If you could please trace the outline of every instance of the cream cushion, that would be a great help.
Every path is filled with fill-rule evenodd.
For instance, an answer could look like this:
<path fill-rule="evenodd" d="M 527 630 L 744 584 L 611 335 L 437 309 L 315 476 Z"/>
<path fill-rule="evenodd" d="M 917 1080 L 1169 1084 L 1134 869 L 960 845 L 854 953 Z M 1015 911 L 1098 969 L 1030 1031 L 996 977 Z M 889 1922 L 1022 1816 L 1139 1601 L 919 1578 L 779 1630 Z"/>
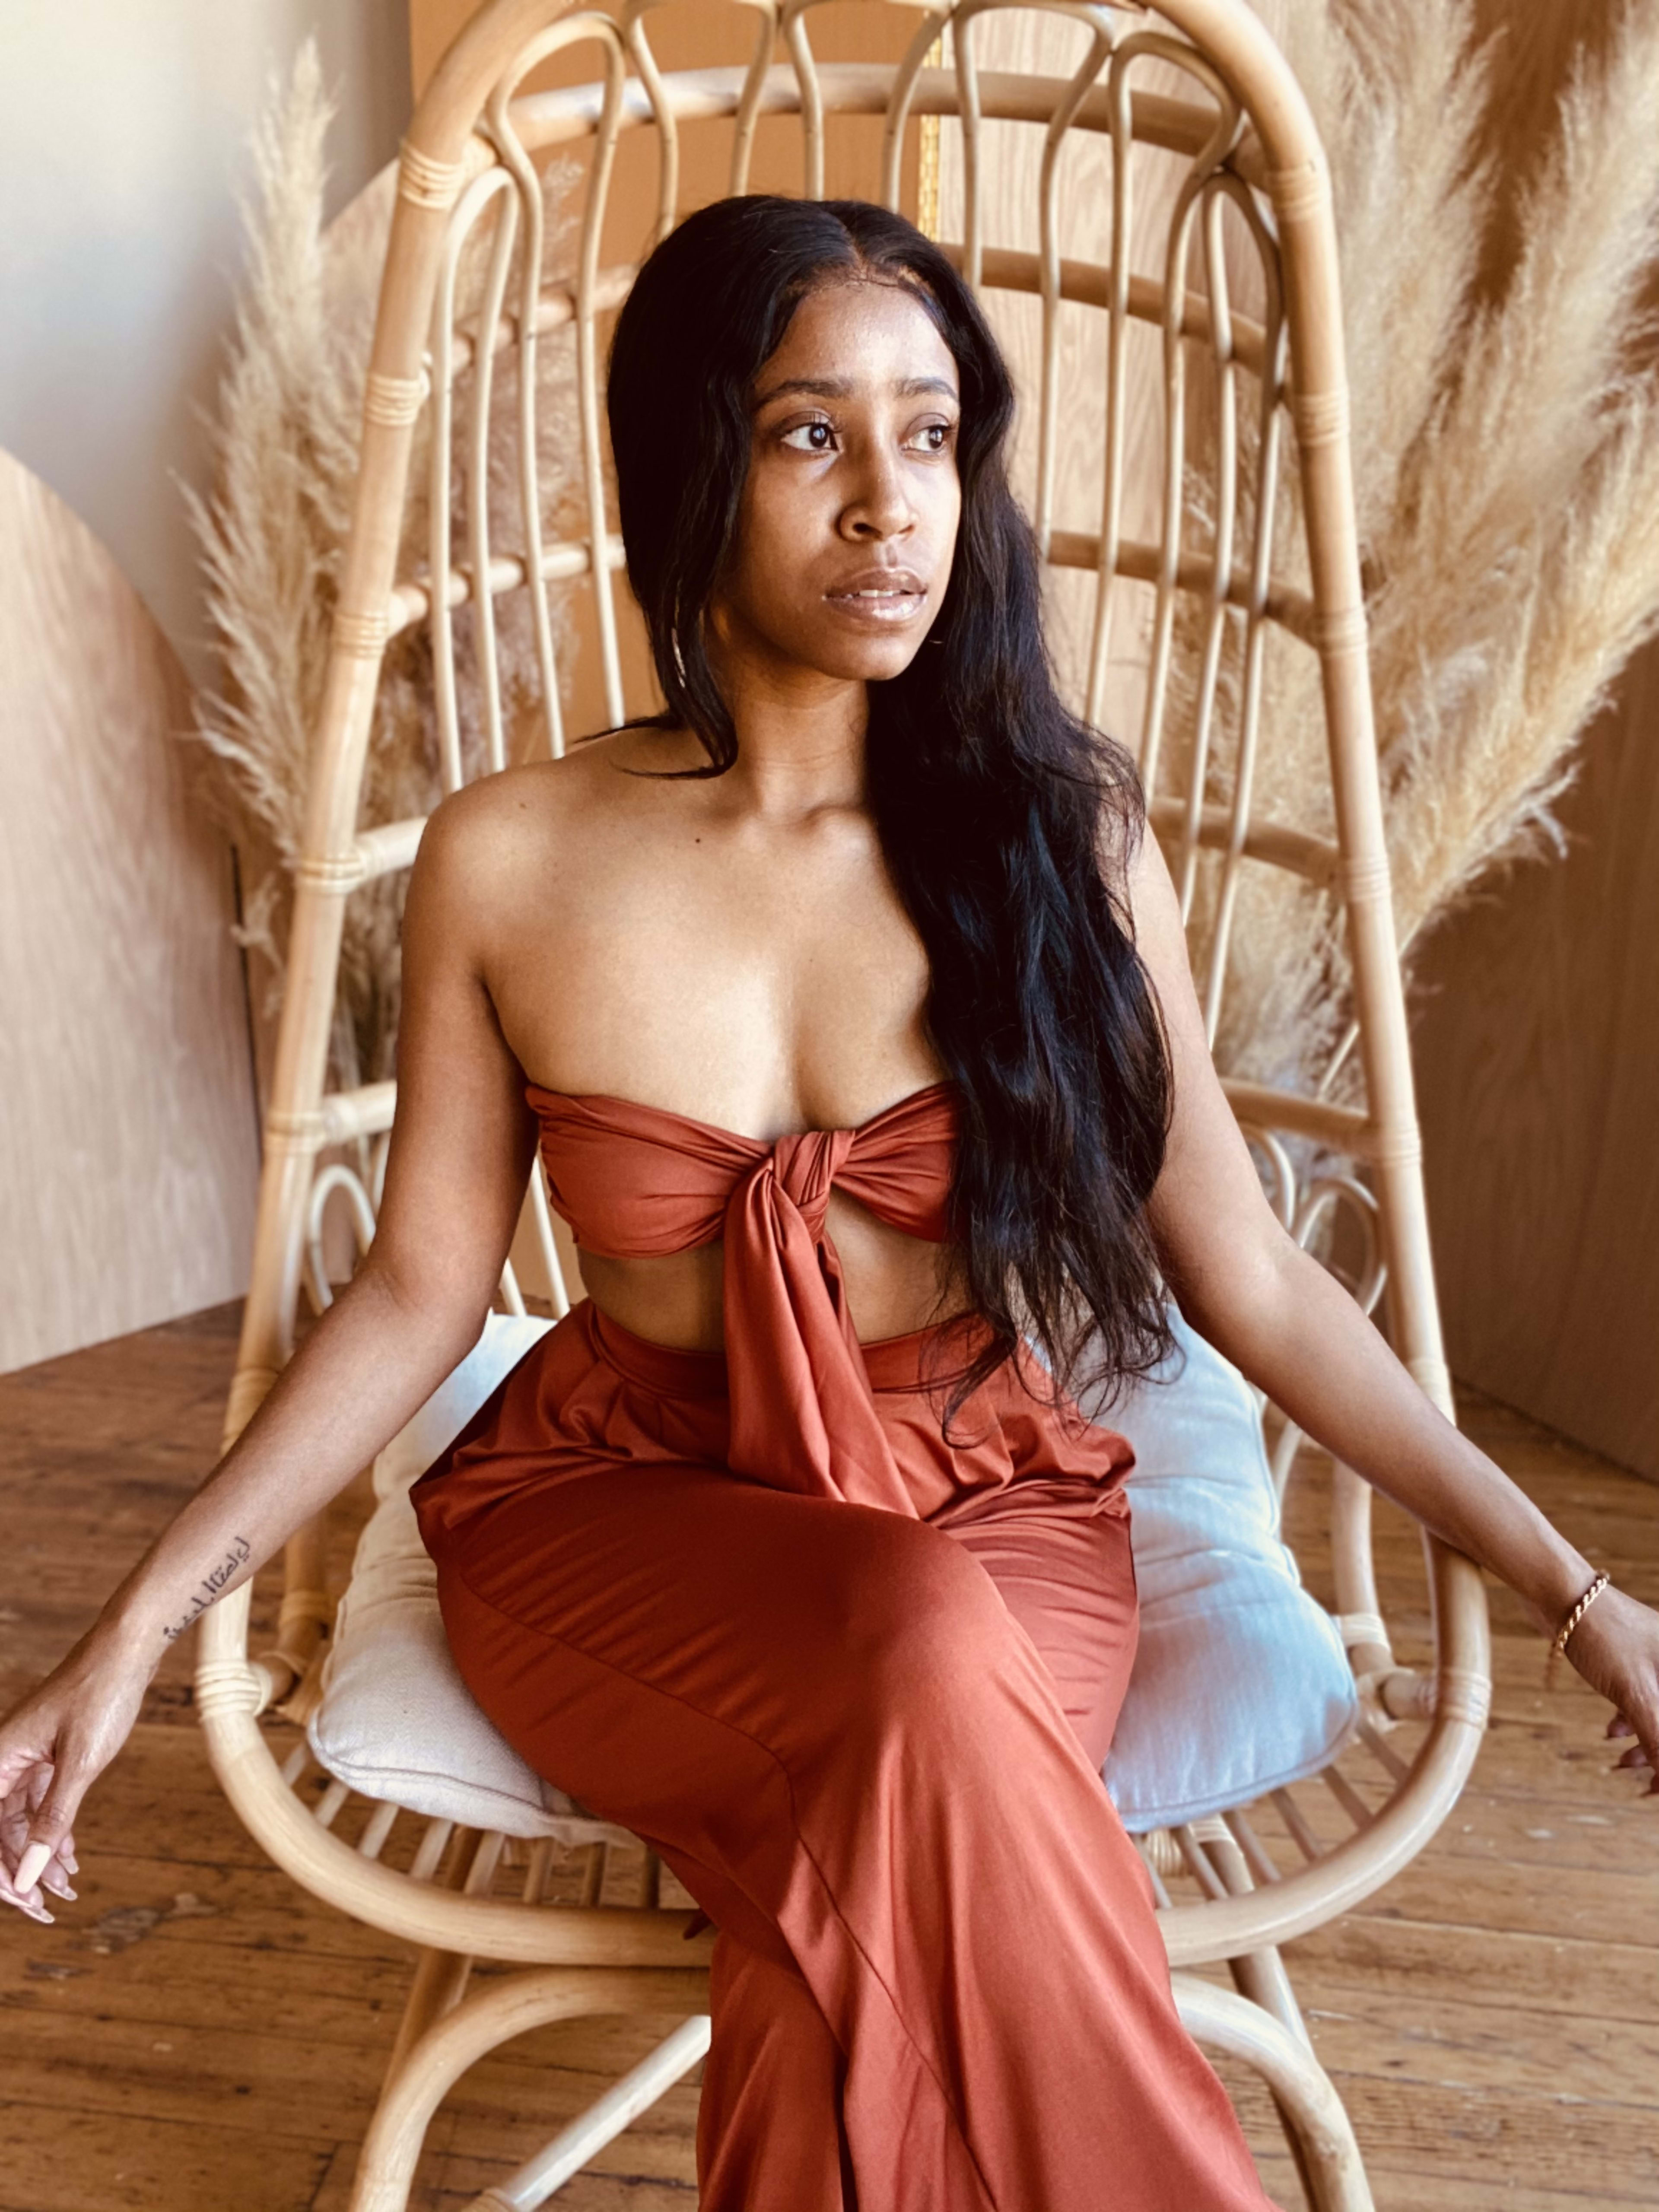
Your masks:
<path fill-rule="evenodd" d="M 359 1541 L 349 1585 L 338 1608 L 318 1705 L 307 1728 L 311 1747 L 325 1770 L 368 1796 L 395 1802 L 421 1814 L 526 1838 L 556 1835 L 571 1843 L 621 1834 L 592 1820 L 572 1800 L 538 1777 L 487 1718 L 464 1683 L 448 1646 L 438 1604 L 435 1567 L 421 1541 L 409 1489 L 550 1324 L 538 1318 L 491 1316 L 478 1344 L 379 1456 L 372 1473 L 378 1504 Z"/>
<path fill-rule="evenodd" d="M 1292 1557 L 1278 1539 L 1276 1504 L 1254 1398 L 1242 1377 L 1176 1317 L 1184 1361 L 1102 1415 L 1135 1444 L 1138 1463 L 1130 1480 L 1142 1631 L 1135 1668 L 1105 1778 L 1128 1826 L 1145 1831 L 1236 1805 L 1322 1766 L 1350 1731 L 1355 1711 L 1352 1680 L 1334 1624 L 1301 1587 Z M 443 1634 L 434 1566 L 421 1542 L 408 1490 L 550 1324 L 536 1319 L 492 1316 L 477 1346 L 375 1462 L 376 1509 L 360 1540 L 349 1587 L 341 1603 L 308 1740 L 322 1766 L 357 1791 L 423 1814 L 522 1837 L 556 1835 L 574 1843 L 617 1834 L 536 1774 L 489 1722 L 464 1685 Z"/>

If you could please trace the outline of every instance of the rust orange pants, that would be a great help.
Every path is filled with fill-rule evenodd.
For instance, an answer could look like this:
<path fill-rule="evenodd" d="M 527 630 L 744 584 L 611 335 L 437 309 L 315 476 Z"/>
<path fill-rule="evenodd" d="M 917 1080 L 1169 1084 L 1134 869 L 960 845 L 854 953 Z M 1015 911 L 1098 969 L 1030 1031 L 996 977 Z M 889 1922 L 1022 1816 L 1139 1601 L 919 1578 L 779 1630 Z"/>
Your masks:
<path fill-rule="evenodd" d="M 766 1487 L 726 1469 L 723 1361 L 643 1344 L 586 1305 L 541 1341 L 414 1492 L 458 1664 L 480 1704 L 538 1771 L 653 1845 L 714 1923 L 714 2032 L 699 2115 L 702 2212 L 1261 2212 L 1266 2202 L 1224 2092 L 1177 2020 L 1146 1874 L 1098 1777 L 1136 1644 L 1122 1441 L 1041 1407 L 1007 1370 L 972 1398 L 949 1445 L 922 1374 L 925 1334 L 866 1347 L 877 1407 L 923 1518 Z"/>

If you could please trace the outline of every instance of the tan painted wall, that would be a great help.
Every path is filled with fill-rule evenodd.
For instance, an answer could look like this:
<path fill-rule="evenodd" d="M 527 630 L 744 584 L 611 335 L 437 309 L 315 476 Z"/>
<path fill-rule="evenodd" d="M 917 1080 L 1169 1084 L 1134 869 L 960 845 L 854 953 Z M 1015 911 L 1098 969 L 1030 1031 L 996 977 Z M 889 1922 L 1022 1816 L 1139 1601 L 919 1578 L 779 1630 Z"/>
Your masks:
<path fill-rule="evenodd" d="M 205 489 L 209 466 L 201 415 L 213 402 L 243 253 L 237 195 L 249 184 L 249 138 L 274 73 L 286 72 L 304 36 L 313 34 L 340 107 L 330 137 L 334 204 L 339 204 L 393 154 L 409 109 L 407 27 L 403 0 L 178 0 L 151 8 L 127 0 L 5 0 L 0 71 L 0 196 L 8 235 L 0 277 L 0 443 L 52 485 L 108 547 L 199 684 L 211 673 L 192 545 L 176 479 Z"/>
<path fill-rule="evenodd" d="M 404 0 L 177 0 L 148 9 L 123 0 L 9 0 L 0 71 L 0 195 L 8 229 L 0 281 L 0 445 L 6 448 L 0 531 L 0 748 L 6 762 L 0 845 L 0 1368 L 222 1301 L 244 1288 L 258 1165 L 228 849 L 185 792 L 189 678 L 216 681 L 179 478 L 206 489 L 210 462 L 200 412 L 212 403 L 243 254 L 237 196 L 249 183 L 249 138 L 270 83 L 311 33 L 340 103 L 331 144 L 337 203 L 394 151 L 410 100 Z"/>
<path fill-rule="evenodd" d="M 223 1301 L 246 1286 L 258 1170 L 256 1118 L 240 964 L 233 940 L 229 850 L 187 794 L 188 689 L 178 659 L 106 550 L 52 491 L 9 455 L 0 453 L 0 748 L 6 767 L 0 820 L 0 1371 Z"/>

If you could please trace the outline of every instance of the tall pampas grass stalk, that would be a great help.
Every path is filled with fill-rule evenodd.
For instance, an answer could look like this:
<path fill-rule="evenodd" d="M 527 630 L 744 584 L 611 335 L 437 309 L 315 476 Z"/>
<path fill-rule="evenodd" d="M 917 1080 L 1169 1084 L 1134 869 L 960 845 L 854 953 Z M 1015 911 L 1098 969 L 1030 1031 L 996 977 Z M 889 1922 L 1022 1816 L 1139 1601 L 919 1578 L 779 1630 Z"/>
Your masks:
<path fill-rule="evenodd" d="M 302 839 L 311 747 L 321 708 L 334 604 L 349 522 L 374 313 L 393 205 L 396 176 L 387 172 L 325 233 L 326 138 L 333 112 L 313 42 L 306 42 L 286 85 L 274 86 L 252 141 L 253 190 L 245 210 L 247 265 L 214 425 L 215 490 L 208 501 L 187 493 L 225 684 L 200 709 L 198 734 L 216 763 L 222 811 L 275 859 L 246 902 L 241 936 L 270 963 L 272 1009 L 283 988 L 283 917 Z M 405 879 L 393 875 L 356 891 L 346 906 L 330 1074 L 350 1085 L 392 1073 L 399 999 L 398 935 Z M 362 811 L 373 822 L 428 813 L 441 791 L 429 640 L 423 626 L 394 637 L 385 656 L 367 757 Z M 570 497 L 577 434 L 573 355 L 567 332 L 538 345 L 538 475 L 548 514 L 556 518 Z M 491 394 L 488 495 L 493 544 L 503 553 L 523 550 L 522 515 L 517 511 L 517 389 L 511 355 L 497 360 Z M 538 696 L 539 677 L 526 592 L 497 603 L 497 650 L 508 721 L 523 720 Z M 398 574 L 421 574 L 428 535 L 429 441 L 425 414 L 416 426 Z M 483 749 L 473 625 L 469 610 L 456 623 L 463 759 L 476 767 Z M 489 239 L 487 228 L 465 247 L 457 290 L 464 312 L 481 296 Z M 550 255 L 566 234 L 556 209 L 571 173 L 562 166 L 544 179 Z M 459 464 L 446 495 L 458 508 L 463 501 Z M 550 608 L 562 637 L 557 595 Z"/>
<path fill-rule="evenodd" d="M 1581 59 L 1561 95 L 1554 134 L 1534 176 L 1506 171 L 1500 118 L 1516 58 L 1502 40 L 1479 46 L 1472 0 L 1310 0 L 1292 13 L 1286 47 L 1318 118 L 1332 165 L 1353 405 L 1356 502 L 1371 625 L 1373 681 L 1398 933 L 1409 960 L 1435 925 L 1499 868 L 1559 842 L 1552 810 L 1577 771 L 1576 743 L 1629 655 L 1659 627 L 1659 381 L 1643 302 L 1659 252 L 1659 6 L 1631 0 L 1598 60 Z M 1219 1058 L 1235 1073 L 1300 1085 L 1339 1084 L 1350 978 L 1338 916 L 1328 898 L 1273 872 L 1253 872 L 1241 902 Z M 1322 715 L 1312 656 L 1281 640 L 1269 656 L 1257 806 L 1261 817 L 1328 829 Z M 1482 263 L 1500 194 L 1518 195 L 1519 254 L 1498 298 L 1482 296 Z M 1286 567 L 1296 569 L 1299 520 L 1292 481 L 1280 524 Z"/>
<path fill-rule="evenodd" d="M 1558 140 L 1522 202 L 1522 255 L 1504 299 L 1474 318 L 1453 380 L 1409 458 L 1400 530 L 1380 550 L 1383 580 L 1374 614 L 1374 665 L 1382 701 L 1383 771 L 1395 846 L 1397 926 L 1409 941 L 1493 866 L 1555 840 L 1551 808 L 1575 772 L 1571 745 L 1626 658 L 1659 623 L 1659 531 L 1653 507 L 1659 469 L 1659 376 L 1632 371 L 1644 321 L 1643 298 L 1659 252 L 1659 9 L 1632 7 L 1603 65 L 1579 65 L 1561 103 Z"/>

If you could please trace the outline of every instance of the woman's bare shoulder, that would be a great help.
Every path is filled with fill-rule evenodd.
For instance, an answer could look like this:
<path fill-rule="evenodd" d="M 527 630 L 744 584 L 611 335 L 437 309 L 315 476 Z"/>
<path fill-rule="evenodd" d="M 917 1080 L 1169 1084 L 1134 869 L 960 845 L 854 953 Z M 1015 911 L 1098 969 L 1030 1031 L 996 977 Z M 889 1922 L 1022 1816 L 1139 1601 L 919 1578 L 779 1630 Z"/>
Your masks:
<path fill-rule="evenodd" d="M 493 885 L 510 890 L 526 868 L 532 869 L 543 890 L 583 861 L 611 823 L 626 811 L 629 777 L 618 773 L 617 745 L 630 733 L 617 732 L 584 742 L 562 758 L 540 760 L 481 777 L 447 796 L 431 815 L 422 836 L 416 873 L 436 890 L 441 886 L 475 899 Z"/>

